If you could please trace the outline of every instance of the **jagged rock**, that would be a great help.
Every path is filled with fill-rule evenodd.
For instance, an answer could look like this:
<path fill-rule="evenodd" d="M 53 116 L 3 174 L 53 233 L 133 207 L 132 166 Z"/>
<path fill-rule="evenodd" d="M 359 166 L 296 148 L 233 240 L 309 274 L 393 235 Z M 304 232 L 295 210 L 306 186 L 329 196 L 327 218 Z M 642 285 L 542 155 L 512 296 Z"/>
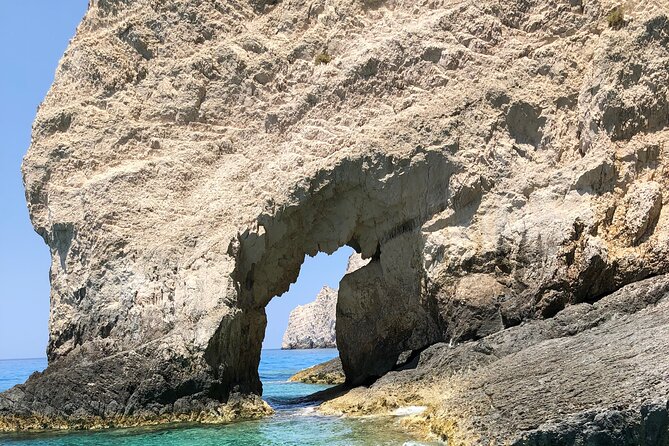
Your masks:
<path fill-rule="evenodd" d="M 257 371 L 266 320 L 265 305 L 295 280 L 305 255 L 349 245 L 370 262 L 343 278 L 337 309 L 337 340 L 348 384 L 371 381 L 433 347 L 508 335 L 510 345 L 525 345 L 518 329 L 596 301 L 628 284 L 669 271 L 669 213 L 666 206 L 669 75 L 669 23 L 664 2 L 626 1 L 624 27 L 609 28 L 605 16 L 616 4 L 606 0 L 439 0 L 430 2 L 321 0 L 315 2 L 94 0 L 59 66 L 54 83 L 38 113 L 23 171 L 31 220 L 52 251 L 49 368 L 0 396 L 0 429 L 90 426 L 115 422 L 139 424 L 173 419 L 211 419 L 210 414 L 259 414 L 261 385 Z M 587 345 L 602 345 L 612 356 L 607 383 L 620 401 L 638 402 L 628 381 L 645 382 L 649 398 L 664 389 L 649 377 L 666 365 L 666 355 L 652 355 L 633 372 L 604 340 L 617 341 L 612 320 L 594 332 L 562 339 L 570 361 L 589 363 Z M 545 359 L 529 355 L 525 364 L 501 361 L 487 374 L 476 375 L 477 397 L 448 399 L 451 411 L 485 419 L 490 403 L 480 392 L 508 393 L 496 379 L 532 384 Z M 505 432 L 531 430 L 550 419 L 597 409 L 593 398 L 575 405 L 545 405 L 528 424 L 509 421 Z M 635 338 L 650 351 L 669 344 L 664 319 L 641 319 L 630 334 L 655 330 L 655 336 Z M 548 384 L 536 395 L 519 385 L 497 420 L 499 426 L 525 403 L 522 394 L 543 402 L 561 394 Z M 552 349 L 544 365 L 562 367 Z M 331 62 L 316 65 L 315 58 L 326 50 Z M 576 379 L 561 374 L 565 388 L 576 386 Z M 485 441 L 484 425 L 470 427 Z M 474 358 L 460 357 L 474 369 Z"/>
<path fill-rule="evenodd" d="M 641 183 L 633 184 L 625 196 L 622 206 L 616 209 L 614 216 L 614 226 L 618 228 L 619 235 L 627 238 L 628 242 L 634 245 L 638 244 L 644 235 L 653 229 L 659 217 L 662 204 L 662 195 L 660 185 L 652 181 L 647 183 Z"/>
<path fill-rule="evenodd" d="M 669 352 L 669 345 L 665 341 L 669 335 L 669 275 L 663 275 L 628 285 L 593 304 L 584 303 L 569 306 L 550 319 L 529 321 L 478 340 L 455 345 L 438 343 L 419 353 L 407 363 L 382 377 L 368 388 L 361 387 L 325 403 L 320 410 L 332 414 L 365 415 L 371 413 L 393 413 L 397 408 L 418 404 L 428 405 L 428 409 L 415 423 L 423 424 L 449 444 L 481 444 L 481 438 L 490 444 L 510 444 L 526 446 L 598 444 L 664 446 L 669 438 L 668 406 L 669 402 L 669 362 L 663 359 Z"/>
<path fill-rule="evenodd" d="M 336 348 L 335 320 L 336 314 L 337 290 L 325 285 L 317 295 L 315 301 L 305 305 L 296 307 L 290 314 L 287 328 L 282 341 L 282 349 Z"/>
<path fill-rule="evenodd" d="M 412 266 L 420 264 L 419 255 L 415 247 L 420 246 L 415 233 L 405 233 L 385 242 L 388 249 L 379 259 L 374 259 L 364 267 L 344 276 L 340 283 L 337 305 L 336 328 L 338 334 L 337 341 L 344 371 L 350 384 L 363 384 L 368 380 L 382 375 L 395 366 L 400 356 L 408 351 L 417 350 L 441 339 L 441 332 L 428 307 L 420 300 L 420 270 Z"/>
<path fill-rule="evenodd" d="M 348 258 L 347 266 L 345 274 L 349 274 L 365 266 L 369 263 L 370 259 L 365 259 L 358 253 L 354 253 Z"/>

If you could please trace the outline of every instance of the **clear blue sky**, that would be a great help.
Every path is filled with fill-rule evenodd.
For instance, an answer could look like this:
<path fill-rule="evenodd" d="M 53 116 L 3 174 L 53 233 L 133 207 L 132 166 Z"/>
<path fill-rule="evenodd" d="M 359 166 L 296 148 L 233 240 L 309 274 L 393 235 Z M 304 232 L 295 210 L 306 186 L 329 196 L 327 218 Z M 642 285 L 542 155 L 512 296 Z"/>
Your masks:
<path fill-rule="evenodd" d="M 86 9 L 88 0 L 0 0 L 0 58 L 2 65 L 0 72 L 0 229 L 2 248 L 0 255 L 0 358 L 43 357 L 46 349 L 49 297 L 48 271 L 50 262 L 48 248 L 33 230 L 28 218 L 20 172 L 21 161 L 30 143 L 31 126 L 37 108 L 51 84 L 58 62 Z"/>
<path fill-rule="evenodd" d="M 0 358 L 44 357 L 48 335 L 49 285 L 48 281 L 49 255 L 47 247 L 33 230 L 28 218 L 20 172 L 21 161 L 30 143 L 31 126 L 37 108 L 51 84 L 59 60 L 87 8 L 88 0 L 0 0 L 0 58 L 3 62 L 0 71 L 0 229 L 2 248 L 0 255 Z M 289 312 L 296 306 L 311 301 L 324 284 L 336 288 L 344 272 L 350 248 L 343 248 L 331 256 L 320 254 L 315 258 L 308 258 L 303 267 L 299 279 L 284 296 L 274 299 L 268 307 L 268 327 L 264 347 L 278 349 L 286 326 Z"/>

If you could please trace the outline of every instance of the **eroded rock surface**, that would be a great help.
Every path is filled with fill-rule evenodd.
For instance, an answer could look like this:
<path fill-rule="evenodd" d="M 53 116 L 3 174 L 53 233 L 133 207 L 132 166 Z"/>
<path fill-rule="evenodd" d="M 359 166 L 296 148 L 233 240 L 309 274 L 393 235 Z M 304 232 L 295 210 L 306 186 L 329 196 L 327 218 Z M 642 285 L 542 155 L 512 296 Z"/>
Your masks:
<path fill-rule="evenodd" d="M 290 314 L 287 328 L 282 341 L 282 349 L 336 348 L 336 339 L 335 326 L 337 295 L 337 290 L 324 286 L 317 295 L 315 301 L 308 304 L 296 307 Z"/>
<path fill-rule="evenodd" d="M 669 276 L 665 275 L 631 284 L 593 304 L 583 303 L 569 306 L 550 319 L 530 321 L 478 340 L 455 345 L 439 343 L 429 347 L 403 366 L 385 375 L 368 388 L 361 387 L 324 404 L 321 409 L 327 413 L 342 413 L 364 415 L 371 413 L 391 413 L 397 408 L 418 404 L 429 405 L 429 411 L 413 420 L 452 445 L 480 444 L 549 445 L 570 445 L 593 444 L 665 446 L 669 440 L 669 362 L 664 359 L 669 353 L 669 345 L 665 341 L 669 335 Z"/>
<path fill-rule="evenodd" d="M 295 280 L 305 255 L 349 245 L 370 263 L 343 278 L 337 309 L 337 339 L 348 384 L 368 383 L 432 350 L 508 337 L 507 349 L 524 347 L 523 328 L 557 323 L 559 315 L 587 307 L 628 284 L 669 271 L 668 155 L 669 23 L 665 1 L 626 1 L 624 26 L 609 27 L 605 15 L 617 4 L 607 0 L 468 0 L 406 1 L 318 0 L 314 2 L 94 0 L 59 66 L 55 82 L 38 112 L 23 169 L 31 220 L 52 251 L 49 368 L 0 396 L 0 429 L 136 424 L 176 419 L 221 420 L 266 413 L 256 397 L 262 388 L 257 371 L 265 325 L 265 305 Z M 559 414 L 566 424 L 603 405 L 589 393 L 569 405 L 556 386 L 531 387 L 541 370 L 570 389 L 587 376 L 552 375 L 565 360 L 588 365 L 592 354 L 607 366 L 582 369 L 617 390 L 606 403 L 630 404 L 630 413 L 641 413 L 636 383 L 645 386 L 647 397 L 660 397 L 666 355 L 654 354 L 668 344 L 661 302 L 620 318 L 637 321 L 619 329 L 615 318 L 575 335 L 542 342 L 486 365 L 463 387 L 479 393 L 472 401 L 456 396 L 443 402 L 443 410 L 507 424 L 510 437 L 528 434 Z M 484 423 L 452 425 L 452 438 L 479 438 L 491 435 Z M 521 398 L 562 401 L 546 405 L 521 423 Z M 477 367 L 471 352 L 442 363 L 445 369 Z M 489 412 L 508 396 L 507 411 Z M 640 354 L 628 359 L 619 344 Z M 587 348 L 601 344 L 604 358 Z M 561 344 L 567 357 L 548 347 Z"/>

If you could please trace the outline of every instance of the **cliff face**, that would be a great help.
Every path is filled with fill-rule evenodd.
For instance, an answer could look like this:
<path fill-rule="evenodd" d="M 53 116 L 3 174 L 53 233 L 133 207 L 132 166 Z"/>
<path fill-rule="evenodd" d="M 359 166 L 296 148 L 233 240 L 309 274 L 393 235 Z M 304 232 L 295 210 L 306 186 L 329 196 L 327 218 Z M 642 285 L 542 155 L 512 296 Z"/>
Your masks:
<path fill-rule="evenodd" d="M 290 314 L 288 325 L 282 341 L 282 349 L 336 348 L 335 320 L 336 314 L 337 290 L 324 286 L 317 295 L 315 301 L 305 305 L 296 307 Z"/>
<path fill-rule="evenodd" d="M 669 122 L 669 28 L 664 1 L 633 1 L 626 4 L 625 23 L 610 27 L 605 16 L 616 4 L 607 0 L 440 0 L 427 2 L 335 0 L 265 2 L 261 0 L 192 1 L 94 0 L 61 62 L 54 83 L 38 113 L 23 170 L 30 216 L 52 253 L 49 369 L 0 396 L 0 429 L 131 424 L 176 420 L 222 420 L 267 413 L 255 395 L 262 392 L 257 370 L 265 323 L 265 305 L 296 279 L 303 257 L 349 244 L 370 262 L 341 280 L 335 332 L 348 383 L 365 383 L 404 363 L 429 346 L 505 336 L 527 321 L 548 320 L 570 305 L 590 305 L 627 284 L 669 271 L 669 212 L 666 205 Z M 634 391 L 624 376 L 612 376 L 607 385 Z M 482 406 L 470 407 L 455 399 L 450 409 L 470 411 L 473 420 Z M 578 414 L 598 403 L 586 398 L 567 411 Z M 658 381 L 648 380 L 644 395 L 660 392 Z M 550 400 L 555 391 L 547 380 L 540 389 Z M 528 370 L 518 366 L 506 376 L 521 378 Z M 648 342 L 668 343 L 662 331 Z"/>

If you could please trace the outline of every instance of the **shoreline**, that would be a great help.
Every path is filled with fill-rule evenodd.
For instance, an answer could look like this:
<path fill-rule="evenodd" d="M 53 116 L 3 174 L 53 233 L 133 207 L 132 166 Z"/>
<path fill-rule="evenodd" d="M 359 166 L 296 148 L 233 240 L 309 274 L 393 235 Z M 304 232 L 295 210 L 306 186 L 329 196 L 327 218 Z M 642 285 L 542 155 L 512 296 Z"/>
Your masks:
<path fill-rule="evenodd" d="M 411 431 L 434 435 L 452 445 L 470 445 L 482 440 L 525 446 L 548 444 L 587 444 L 597 438 L 605 438 L 607 444 L 661 446 L 669 439 L 669 383 L 657 377 L 668 376 L 669 366 L 664 359 L 669 352 L 668 344 L 662 341 L 669 338 L 669 274 L 642 280 L 623 287 L 595 302 L 571 305 L 551 318 L 529 321 L 479 339 L 458 344 L 438 343 L 420 351 L 408 362 L 381 377 L 368 387 L 337 388 L 316 408 L 321 414 L 350 417 L 391 415 L 399 409 L 414 406 L 426 406 L 425 412 L 410 415 L 400 422 Z M 0 418 L 0 431 L 35 428 L 132 427 L 178 421 L 221 422 L 261 417 L 272 412 L 268 405 L 257 396 L 237 394 L 228 404 L 197 414 L 159 416 L 146 419 L 141 418 L 101 420 L 97 418 L 26 416 L 5 416 Z"/>
<path fill-rule="evenodd" d="M 268 403 L 255 395 L 251 396 L 246 395 L 227 403 L 211 409 L 181 414 L 169 413 L 157 416 L 143 415 L 109 417 L 91 416 L 66 416 L 58 415 L 51 417 L 40 415 L 23 415 L 0 416 L 0 434 L 79 431 L 98 431 L 119 428 L 134 428 L 178 424 L 198 424 L 202 425 L 225 424 L 260 419 L 273 415 L 275 412 Z"/>
<path fill-rule="evenodd" d="M 100 433 L 108 430 L 153 428 L 159 430 L 176 430 L 221 425 L 231 425 L 252 421 L 262 422 L 283 411 L 271 409 L 266 400 L 261 400 L 260 406 L 255 406 L 259 398 L 241 398 L 234 404 L 221 405 L 216 414 L 205 412 L 178 415 L 174 414 L 158 417 L 145 417 L 139 416 L 108 418 L 94 417 L 69 418 L 61 417 L 41 417 L 33 416 L 0 418 L 0 438 L 13 438 L 24 439 L 32 437 L 69 435 L 79 433 Z M 444 442 L 428 428 L 423 414 L 379 412 L 365 414 L 345 413 L 326 413 L 320 409 L 322 405 L 315 405 L 304 417 L 315 416 L 324 418 L 357 420 L 370 419 L 393 426 L 416 442 L 427 442 L 432 444 Z M 425 408 L 425 413 L 430 409 Z"/>

